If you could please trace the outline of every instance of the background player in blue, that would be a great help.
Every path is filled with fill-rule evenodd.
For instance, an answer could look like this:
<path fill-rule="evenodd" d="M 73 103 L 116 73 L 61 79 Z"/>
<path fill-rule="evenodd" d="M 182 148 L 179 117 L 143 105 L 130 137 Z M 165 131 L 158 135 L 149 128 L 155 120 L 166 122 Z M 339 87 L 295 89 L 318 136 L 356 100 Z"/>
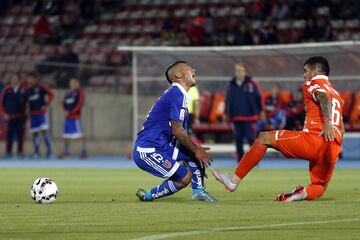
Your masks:
<path fill-rule="evenodd" d="M 16 138 L 18 144 L 17 148 L 18 158 L 23 158 L 23 148 L 25 129 L 25 123 L 26 119 L 25 114 L 26 104 L 25 91 L 22 86 L 20 78 L 18 74 L 14 73 L 11 77 L 10 81 L 10 85 L 7 85 L 4 89 L 1 96 L 1 109 L 4 113 L 4 118 L 7 123 L 6 136 L 6 153 L 5 158 L 12 158 L 12 149 L 13 143 Z"/>
<path fill-rule="evenodd" d="M 50 88 L 40 83 L 37 77 L 34 73 L 30 73 L 27 79 L 28 87 L 26 91 L 27 101 L 30 118 L 30 132 L 32 133 L 33 137 L 34 152 L 31 157 L 34 158 L 40 158 L 40 147 L 41 139 L 42 137 L 47 147 L 46 158 L 50 158 L 52 153 L 51 143 L 51 139 L 48 133 L 49 125 L 48 116 L 47 114 L 49 106 L 51 105 L 54 99 L 54 93 L 50 89 Z"/>
<path fill-rule="evenodd" d="M 64 142 L 64 149 L 63 153 L 59 155 L 59 158 L 65 158 L 70 156 L 70 139 L 81 139 L 81 151 L 80 158 L 84 159 L 87 158 L 87 153 L 86 142 L 81 122 L 80 120 L 81 116 L 81 110 L 84 104 L 84 100 L 85 98 L 84 93 L 81 89 L 80 81 L 76 78 L 71 78 L 69 84 L 70 90 L 65 93 L 62 106 L 65 113 L 65 117 L 63 134 Z"/>
<path fill-rule="evenodd" d="M 214 201 L 217 200 L 204 190 L 204 173 L 201 169 L 210 164 L 211 158 L 207 152 L 209 148 L 203 147 L 194 143 L 186 132 L 188 117 L 188 111 L 187 104 L 189 100 L 187 94 L 188 91 L 191 87 L 196 85 L 195 74 L 195 70 L 185 62 L 179 61 L 168 67 L 165 74 L 168 81 L 172 86 L 167 90 L 163 94 L 155 103 L 149 113 L 143 125 L 142 129 L 138 134 L 134 145 L 133 154 L 134 160 L 138 167 L 158 177 L 167 178 L 161 184 L 147 191 L 140 188 L 136 194 L 141 201 L 151 201 L 155 199 L 171 195 L 193 182 L 193 200 Z M 188 167 L 179 163 L 178 160 L 186 160 L 189 162 Z"/>

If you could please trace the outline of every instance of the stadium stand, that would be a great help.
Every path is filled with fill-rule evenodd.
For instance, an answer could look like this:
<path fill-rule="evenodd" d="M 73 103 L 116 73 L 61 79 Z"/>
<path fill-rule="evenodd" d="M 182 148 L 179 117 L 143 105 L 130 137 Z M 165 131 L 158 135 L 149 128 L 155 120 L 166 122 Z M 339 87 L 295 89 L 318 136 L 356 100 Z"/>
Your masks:
<path fill-rule="evenodd" d="M 47 57 L 54 52 L 57 46 L 36 45 L 35 26 L 40 16 L 45 16 L 56 41 L 72 43 L 74 51 L 79 55 L 81 64 L 85 64 L 112 67 L 120 67 L 120 71 L 125 74 L 121 82 L 128 85 L 123 90 L 112 84 L 113 80 L 107 80 L 110 71 L 94 71 L 85 66 L 79 69 L 85 84 L 89 84 L 91 89 L 97 89 L 100 84 L 104 86 L 102 90 L 109 90 L 128 91 L 130 83 L 128 73 L 129 56 L 125 53 L 115 53 L 116 46 L 121 45 L 235 45 L 290 43 L 336 40 L 360 40 L 359 16 L 359 1 L 282 1 L 248 0 L 244 1 L 192 0 L 183 1 L 177 0 L 143 0 L 113 1 L 109 0 L 83 1 L 48 1 L 51 5 L 43 10 L 44 6 L 35 1 L 9 1 L 7 10 L 2 12 L 0 27 L 0 53 L 3 57 L 0 67 L 0 71 L 5 77 L 9 71 L 27 72 L 34 69 L 36 63 L 46 64 Z M 45 40 L 43 44 L 50 43 Z M 89 10 L 90 4 L 93 8 Z M 117 79 L 115 83 L 121 81 Z"/>
<path fill-rule="evenodd" d="M 330 41 L 343 40 L 360 40 L 360 1 L 289 1 L 245 0 L 241 1 L 231 0 L 226 1 L 212 0 L 138 0 L 116 1 L 107 0 L 87 1 L 48 1 L 52 5 L 44 12 L 38 1 L 7 1 L 0 14 L 0 73 L 3 79 L 8 79 L 11 72 L 17 71 L 23 75 L 36 69 L 50 85 L 58 85 L 58 70 L 62 67 L 74 67 L 59 60 L 61 48 L 57 43 L 69 43 L 81 62 L 76 68 L 76 73 L 87 87 L 87 91 L 130 93 L 132 84 L 130 63 L 132 58 L 128 52 L 116 52 L 116 47 L 120 45 L 146 45 L 151 46 L 162 45 L 246 45 Z M 221 121 L 221 113 L 219 105 L 223 104 L 222 92 L 202 92 L 201 97 L 201 124 L 194 127 L 196 132 L 232 132 L 231 124 Z M 347 91 L 342 93 L 345 100 L 344 118 L 347 130 L 360 130 L 359 117 L 360 94 Z M 35 24 L 39 21 L 39 16 L 45 16 L 55 41 L 37 41 Z M 291 93 L 282 93 L 285 102 L 289 100 Z M 92 3 L 94 8 L 88 8 Z"/>

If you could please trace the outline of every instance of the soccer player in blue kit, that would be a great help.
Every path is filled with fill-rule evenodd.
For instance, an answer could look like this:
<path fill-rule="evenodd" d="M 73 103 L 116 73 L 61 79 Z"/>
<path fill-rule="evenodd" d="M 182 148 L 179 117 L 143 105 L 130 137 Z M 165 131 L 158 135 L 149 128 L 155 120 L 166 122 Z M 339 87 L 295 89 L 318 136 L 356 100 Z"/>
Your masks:
<path fill-rule="evenodd" d="M 51 139 L 48 133 L 49 125 L 48 116 L 47 112 L 54 99 L 54 93 L 50 88 L 45 85 L 40 83 L 35 73 L 30 73 L 28 76 L 28 82 L 29 86 L 26 91 L 26 96 L 28 107 L 28 113 L 30 116 L 30 132 L 32 133 L 33 137 L 34 152 L 30 157 L 35 159 L 40 158 L 40 148 L 41 138 L 43 138 L 47 148 L 47 152 L 45 158 L 50 159 L 52 154 L 51 143 Z"/>
<path fill-rule="evenodd" d="M 168 67 L 165 73 L 167 80 L 171 85 L 154 104 L 149 113 L 143 125 L 142 130 L 138 133 L 133 150 L 133 157 L 135 162 L 139 168 L 158 177 L 167 178 L 161 184 L 147 191 L 143 189 L 139 189 L 136 194 L 141 201 L 150 201 L 160 198 L 169 196 L 173 194 L 192 183 L 192 200 L 207 201 L 212 202 L 217 200 L 204 190 L 204 183 L 205 167 L 211 164 L 211 158 L 207 151 L 209 148 L 200 146 L 193 142 L 187 132 L 188 110 L 187 104 L 189 101 L 187 93 L 191 87 L 196 85 L 195 74 L 195 69 L 183 61 L 177 61 Z M 188 165 L 180 164 L 178 161 L 185 161 Z"/>

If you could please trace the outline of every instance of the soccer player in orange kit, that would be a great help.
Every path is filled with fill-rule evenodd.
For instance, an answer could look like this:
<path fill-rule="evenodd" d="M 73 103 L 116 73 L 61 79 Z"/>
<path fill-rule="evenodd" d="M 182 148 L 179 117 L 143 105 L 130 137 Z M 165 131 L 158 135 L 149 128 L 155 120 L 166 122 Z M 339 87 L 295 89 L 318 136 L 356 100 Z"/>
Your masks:
<path fill-rule="evenodd" d="M 213 170 L 213 174 L 216 179 L 224 184 L 225 188 L 231 192 L 235 191 L 238 185 L 244 178 L 250 170 L 260 162 L 268 148 L 273 148 L 279 151 L 287 158 L 297 158 L 309 161 L 309 170 L 311 183 L 306 187 L 299 186 L 292 192 L 288 194 L 281 194 L 274 200 L 279 201 L 289 201 L 312 200 L 319 198 L 323 195 L 332 176 L 335 165 L 342 147 L 342 137 L 344 133 L 344 128 L 342 116 L 343 102 L 339 94 L 332 86 L 328 79 L 330 68 L 327 61 L 324 57 L 319 56 L 310 58 L 304 63 L 303 86 L 304 100 L 306 111 L 305 123 L 303 131 L 293 131 L 281 130 L 261 132 L 249 151 L 244 155 L 233 175 L 226 175 L 221 173 L 217 170 Z"/>

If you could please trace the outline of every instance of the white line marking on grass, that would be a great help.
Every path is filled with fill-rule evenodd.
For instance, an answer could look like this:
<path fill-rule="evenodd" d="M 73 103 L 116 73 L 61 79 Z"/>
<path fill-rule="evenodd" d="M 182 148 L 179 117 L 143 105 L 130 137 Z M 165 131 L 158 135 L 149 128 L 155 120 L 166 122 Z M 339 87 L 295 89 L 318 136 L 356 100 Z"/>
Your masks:
<path fill-rule="evenodd" d="M 272 228 L 283 227 L 303 225 L 324 224 L 330 223 L 349 222 L 360 221 L 360 218 L 357 218 L 353 219 L 348 219 L 330 220 L 318 221 L 298 222 L 288 223 L 274 224 L 262 225 L 244 226 L 234 227 L 220 228 L 216 228 L 205 230 L 188 231 L 182 232 L 178 232 L 168 233 L 156 235 L 142 237 L 133 239 L 134 240 L 157 240 L 173 238 L 183 236 L 188 236 L 195 235 L 212 233 L 216 232 L 231 231 L 244 230 L 248 230 L 268 228 Z"/>

